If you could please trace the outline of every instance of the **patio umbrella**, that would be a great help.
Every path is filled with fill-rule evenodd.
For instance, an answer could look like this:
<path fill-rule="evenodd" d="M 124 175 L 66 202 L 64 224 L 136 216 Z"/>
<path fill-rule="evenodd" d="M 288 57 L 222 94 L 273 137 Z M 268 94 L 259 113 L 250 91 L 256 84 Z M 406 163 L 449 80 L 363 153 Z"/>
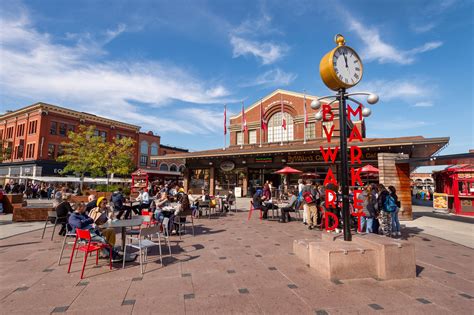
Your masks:
<path fill-rule="evenodd" d="M 366 178 L 367 182 L 368 180 L 369 175 L 377 174 L 379 173 L 379 169 L 369 164 L 360 169 L 360 172 L 366 174 Z"/>
<path fill-rule="evenodd" d="M 299 174 L 303 172 L 288 166 L 287 166 L 282 169 L 275 172 L 273 173 L 278 174 L 286 175 L 291 174 Z"/>

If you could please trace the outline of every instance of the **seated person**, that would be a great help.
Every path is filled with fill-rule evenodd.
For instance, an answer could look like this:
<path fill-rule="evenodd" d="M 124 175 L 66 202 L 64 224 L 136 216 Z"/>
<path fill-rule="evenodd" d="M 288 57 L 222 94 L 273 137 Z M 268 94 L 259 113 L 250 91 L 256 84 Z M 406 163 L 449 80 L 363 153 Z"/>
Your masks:
<path fill-rule="evenodd" d="M 136 200 L 140 202 L 139 210 L 148 209 L 150 205 L 150 198 L 148 192 L 142 188 L 139 189 L 139 194 Z"/>
<path fill-rule="evenodd" d="M 94 195 L 89 195 L 88 198 L 88 203 L 85 205 L 86 209 L 85 207 L 86 214 L 90 213 L 91 210 L 97 206 L 96 196 Z"/>
<path fill-rule="evenodd" d="M 262 191 L 261 189 L 257 189 L 257 190 L 253 197 L 253 206 L 255 210 L 262 210 L 263 212 L 263 219 L 267 219 L 268 208 L 263 204 L 264 197 L 262 195 Z"/>
<path fill-rule="evenodd" d="M 68 216 L 74 211 L 71 206 L 69 202 L 70 198 L 70 194 L 63 194 L 62 197 L 62 201 L 56 208 L 56 213 L 58 217 L 57 223 L 62 223 L 61 229 L 58 234 L 64 236 L 66 233 L 66 225 L 68 221 Z"/>
<path fill-rule="evenodd" d="M 229 190 L 227 195 L 223 207 L 224 205 L 224 211 L 227 212 L 229 211 L 230 206 L 234 204 L 236 200 L 235 195 L 234 195 L 232 190 Z"/>
<path fill-rule="evenodd" d="M 165 216 L 164 212 L 162 211 L 163 207 L 166 207 L 170 205 L 169 201 L 168 200 L 168 196 L 166 192 L 162 192 L 160 198 L 154 201 L 155 206 L 154 215 L 155 219 L 160 222 L 163 222 L 163 220 Z"/>
<path fill-rule="evenodd" d="M 271 190 L 269 184 L 266 183 L 264 186 L 262 194 L 263 196 L 262 200 L 265 206 L 270 209 L 278 209 L 278 206 L 277 206 L 273 204 Z"/>
<path fill-rule="evenodd" d="M 91 240 L 98 243 L 107 244 L 113 247 L 113 246 L 104 236 L 99 229 L 95 228 L 93 219 L 85 214 L 85 207 L 84 203 L 78 203 L 75 210 L 69 217 L 68 222 L 71 227 L 73 232 L 77 229 L 85 230 L 89 230 L 91 235 Z M 122 257 L 115 249 L 112 249 L 112 258 L 114 262 L 121 261 Z M 109 249 L 103 249 L 103 256 L 108 258 L 109 254 Z M 112 229 L 106 229 L 108 230 L 112 230 L 115 235 L 115 231 Z"/>
<path fill-rule="evenodd" d="M 296 208 L 295 208 L 297 204 L 297 198 L 293 189 L 290 189 L 288 193 L 289 197 L 288 204 L 281 208 L 281 217 L 279 221 L 279 222 L 284 223 L 291 221 L 291 217 L 288 212 L 294 212 Z"/>
<path fill-rule="evenodd" d="M 108 244 L 114 247 L 116 240 L 116 234 L 114 228 L 100 228 L 100 226 L 104 224 L 108 221 L 109 217 L 109 210 L 107 206 L 107 200 L 103 197 L 99 197 L 96 204 L 97 206 L 96 208 L 92 209 L 89 215 L 94 221 L 94 223 L 98 226 L 100 231 L 105 238 Z M 113 214 L 110 215 L 113 216 Z"/>
<path fill-rule="evenodd" d="M 192 195 L 192 189 L 188 190 L 188 198 L 192 212 L 192 216 L 195 217 L 197 216 L 198 207 L 197 204 L 197 198 Z"/>

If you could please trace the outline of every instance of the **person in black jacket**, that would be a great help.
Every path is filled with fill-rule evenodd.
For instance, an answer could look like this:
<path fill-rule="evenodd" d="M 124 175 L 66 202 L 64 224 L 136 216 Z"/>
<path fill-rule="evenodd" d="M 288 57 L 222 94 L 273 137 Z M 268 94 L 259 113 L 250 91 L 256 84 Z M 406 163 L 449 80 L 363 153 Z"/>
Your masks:
<path fill-rule="evenodd" d="M 96 196 L 94 195 L 89 195 L 88 198 L 88 202 L 85 206 L 85 213 L 87 214 L 93 209 L 96 207 L 97 207 L 97 203 Z"/>
<path fill-rule="evenodd" d="M 62 224 L 61 229 L 58 234 L 64 236 L 66 233 L 66 224 L 68 221 L 68 217 L 73 211 L 73 210 L 69 202 L 70 196 L 69 194 L 65 194 L 63 195 L 62 196 L 62 202 L 57 206 L 55 210 L 58 218 L 56 222 Z"/>
<path fill-rule="evenodd" d="M 389 194 L 389 193 L 383 184 L 379 184 L 378 187 L 378 193 L 377 204 L 378 202 L 379 219 L 378 217 L 380 227 L 379 228 L 379 234 L 384 234 L 382 235 L 390 236 L 391 234 L 391 213 L 386 210 L 388 209 L 385 209 L 385 203 L 386 199 Z"/>
<path fill-rule="evenodd" d="M 257 190 L 253 197 L 253 206 L 255 210 L 262 210 L 263 212 L 263 219 L 267 219 L 268 208 L 263 204 L 262 197 L 262 191 L 261 189 L 257 189 Z"/>
<path fill-rule="evenodd" d="M 394 237 L 398 237 L 401 236 L 400 227 L 399 217 L 398 216 L 400 207 L 400 203 L 396 194 L 396 190 L 394 186 L 388 186 L 389 194 L 394 199 L 397 206 L 397 208 L 395 211 L 391 212 L 391 229 L 392 233 L 390 234 Z"/>

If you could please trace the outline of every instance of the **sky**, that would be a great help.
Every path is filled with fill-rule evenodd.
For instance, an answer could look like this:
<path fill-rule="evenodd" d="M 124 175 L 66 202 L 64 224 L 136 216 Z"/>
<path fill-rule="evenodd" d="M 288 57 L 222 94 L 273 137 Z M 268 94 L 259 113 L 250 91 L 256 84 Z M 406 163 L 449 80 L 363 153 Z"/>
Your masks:
<path fill-rule="evenodd" d="M 351 90 L 376 92 L 380 97 L 379 103 L 371 106 L 372 114 L 366 121 L 368 137 L 396 137 L 400 136 L 451 137 L 450 144 L 441 153 L 464 153 L 474 148 L 473 103 L 473 20 L 473 0 L 386 0 L 330 1 L 318 0 L 266 1 L 179 1 L 92 1 L 37 0 L 33 1 L 0 1 L 0 113 L 20 108 L 40 101 L 139 125 L 160 135 L 162 144 L 184 147 L 193 151 L 223 147 L 223 107 L 227 103 L 229 114 L 240 112 L 241 104 L 250 105 L 279 88 L 318 96 L 331 94 L 319 77 L 319 64 L 321 57 L 334 47 L 333 35 L 340 33 L 345 36 L 347 44 L 359 52 L 364 64 L 364 75 L 361 83 Z"/>

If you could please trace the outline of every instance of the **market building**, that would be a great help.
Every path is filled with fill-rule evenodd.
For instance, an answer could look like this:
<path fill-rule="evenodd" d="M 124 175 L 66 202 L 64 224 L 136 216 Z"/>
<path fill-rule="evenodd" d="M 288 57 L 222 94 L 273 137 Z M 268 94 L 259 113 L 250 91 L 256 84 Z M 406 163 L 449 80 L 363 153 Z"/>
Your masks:
<path fill-rule="evenodd" d="M 321 146 L 325 148 L 338 146 L 339 140 L 338 103 L 331 105 L 336 118 L 331 122 L 316 121 L 314 117 L 316 111 L 310 108 L 310 102 L 318 97 L 282 90 L 276 90 L 248 107 L 243 112 L 245 118 L 244 122 L 241 113 L 230 118 L 230 144 L 227 148 L 175 154 L 174 158 L 182 158 L 185 162 L 184 181 L 185 189 L 191 189 L 199 193 L 204 188 L 212 194 L 221 194 L 233 189 L 237 196 L 251 196 L 252 192 L 267 181 L 273 182 L 273 187 L 278 187 L 283 184 L 282 177 L 274 172 L 288 165 L 304 172 L 315 173 L 317 183 L 322 183 L 330 167 L 339 179 L 340 166 L 337 162 L 333 164 L 325 162 L 320 150 Z M 390 138 L 366 138 L 364 119 L 360 117 L 349 124 L 350 130 L 356 125 L 364 141 L 355 141 L 351 143 L 358 146 L 362 149 L 361 166 L 369 164 L 379 168 L 378 180 L 386 185 L 394 185 L 402 202 L 401 218 L 411 218 L 410 163 L 399 163 L 402 160 L 414 157 L 426 157 L 435 154 L 448 144 L 450 138 L 425 138 L 421 136 Z M 328 130 L 334 127 L 332 141 L 328 143 L 323 126 Z M 160 164 L 170 159 L 165 156 L 153 156 L 151 160 L 157 160 Z M 290 176 L 288 185 L 296 185 L 298 176 Z M 261 128 L 262 120 L 268 125 L 265 131 Z M 285 119 L 286 128 L 283 128 L 282 119 Z M 248 131 L 244 130 L 246 124 Z"/>
<path fill-rule="evenodd" d="M 62 143 L 67 140 L 68 131 L 74 131 L 81 124 L 88 126 L 92 125 L 96 127 L 95 133 L 106 141 L 112 141 L 117 137 L 129 137 L 135 140 L 134 155 L 134 163 L 137 169 L 149 170 L 169 176 L 181 176 L 179 169 L 184 169 L 184 162 L 178 158 L 171 163 L 160 163 L 149 158 L 153 156 L 159 156 L 165 154 L 186 153 L 188 150 L 170 146 L 161 145 L 161 137 L 150 131 L 145 133 L 140 131 L 140 126 L 130 124 L 54 105 L 39 102 L 14 111 L 8 111 L 0 116 L 0 139 L 9 153 L 3 157 L 3 161 L 0 165 L 0 181 L 7 179 L 36 179 L 40 180 L 45 177 L 58 176 L 66 164 L 55 160 L 63 153 Z"/>

